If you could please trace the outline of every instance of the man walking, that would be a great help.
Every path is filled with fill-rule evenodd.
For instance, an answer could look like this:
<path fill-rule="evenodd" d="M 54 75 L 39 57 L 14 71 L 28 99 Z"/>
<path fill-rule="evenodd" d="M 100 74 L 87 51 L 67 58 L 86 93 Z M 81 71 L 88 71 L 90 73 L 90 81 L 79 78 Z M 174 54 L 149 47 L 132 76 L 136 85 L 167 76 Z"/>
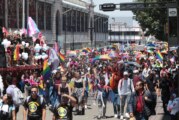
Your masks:
<path fill-rule="evenodd" d="M 46 103 L 44 98 L 38 95 L 38 88 L 35 86 L 34 85 L 31 89 L 31 96 L 28 96 L 25 101 L 24 105 L 24 109 L 23 120 L 45 120 L 46 118 Z"/>
<path fill-rule="evenodd" d="M 129 103 L 129 110 L 130 116 L 131 118 L 135 117 L 136 120 L 148 120 L 149 116 L 151 115 L 151 111 L 149 107 L 147 106 L 151 106 L 152 100 L 149 98 L 151 98 L 150 94 L 146 91 L 144 89 L 144 82 L 142 81 L 138 81 L 136 84 L 136 88 L 135 88 L 136 90 L 131 96 Z"/>
<path fill-rule="evenodd" d="M 127 76 L 129 75 L 127 71 L 126 70 L 123 74 L 124 77 L 119 81 L 118 87 L 118 91 L 120 98 L 120 119 L 123 119 L 123 117 L 127 117 L 128 119 L 129 115 L 127 110 L 128 106 L 128 103 L 130 99 L 130 97 L 132 93 L 133 91 L 134 93 L 134 88 L 132 80 Z"/>

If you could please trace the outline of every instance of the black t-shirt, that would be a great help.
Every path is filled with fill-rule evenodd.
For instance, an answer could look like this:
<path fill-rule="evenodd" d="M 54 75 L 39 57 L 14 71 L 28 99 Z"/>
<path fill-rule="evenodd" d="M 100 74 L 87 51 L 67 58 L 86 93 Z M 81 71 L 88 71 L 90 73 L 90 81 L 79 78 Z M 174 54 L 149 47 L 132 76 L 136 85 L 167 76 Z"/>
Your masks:
<path fill-rule="evenodd" d="M 28 108 L 28 118 L 32 118 L 33 120 L 38 119 L 40 119 L 42 116 L 42 109 L 45 109 L 46 108 L 45 104 L 46 106 L 46 103 L 43 97 L 38 96 L 37 99 L 33 99 L 31 96 L 28 100 L 28 97 L 24 103 L 24 106 L 27 110 Z"/>
<path fill-rule="evenodd" d="M 54 120 L 72 120 L 72 111 L 73 107 L 72 106 L 67 104 L 68 105 L 59 105 L 54 108 L 53 113 L 56 119 Z"/>

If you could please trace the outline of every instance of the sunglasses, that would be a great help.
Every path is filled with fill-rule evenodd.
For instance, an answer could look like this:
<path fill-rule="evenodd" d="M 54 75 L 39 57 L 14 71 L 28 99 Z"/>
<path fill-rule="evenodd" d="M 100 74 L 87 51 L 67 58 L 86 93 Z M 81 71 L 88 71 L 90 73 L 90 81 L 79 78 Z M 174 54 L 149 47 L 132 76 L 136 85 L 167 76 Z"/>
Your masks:
<path fill-rule="evenodd" d="M 37 91 L 31 91 L 32 95 L 33 94 L 37 93 Z"/>

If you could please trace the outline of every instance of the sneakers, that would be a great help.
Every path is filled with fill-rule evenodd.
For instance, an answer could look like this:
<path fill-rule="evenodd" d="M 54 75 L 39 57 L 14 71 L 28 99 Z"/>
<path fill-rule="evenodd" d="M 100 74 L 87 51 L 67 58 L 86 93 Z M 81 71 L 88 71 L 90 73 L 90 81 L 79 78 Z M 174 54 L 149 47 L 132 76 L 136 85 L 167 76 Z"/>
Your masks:
<path fill-rule="evenodd" d="M 130 118 L 130 117 L 129 113 L 126 113 L 125 116 L 125 118 Z"/>
<path fill-rule="evenodd" d="M 123 117 L 121 114 L 120 119 L 123 120 L 124 117 Z"/>
<path fill-rule="evenodd" d="M 118 118 L 118 115 L 116 114 L 115 113 L 114 118 Z"/>
<path fill-rule="evenodd" d="M 86 106 L 88 105 L 83 106 L 85 107 L 85 109 L 89 108 Z"/>

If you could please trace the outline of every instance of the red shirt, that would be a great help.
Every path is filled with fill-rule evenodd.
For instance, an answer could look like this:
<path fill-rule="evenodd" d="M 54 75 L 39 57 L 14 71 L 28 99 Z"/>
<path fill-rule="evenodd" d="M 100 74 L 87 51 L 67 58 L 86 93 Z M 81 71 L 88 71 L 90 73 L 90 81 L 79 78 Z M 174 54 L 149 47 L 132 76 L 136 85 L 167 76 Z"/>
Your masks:
<path fill-rule="evenodd" d="M 143 110 L 144 105 L 143 102 L 143 95 L 141 94 L 137 97 L 136 110 L 137 112 L 141 113 Z"/>

